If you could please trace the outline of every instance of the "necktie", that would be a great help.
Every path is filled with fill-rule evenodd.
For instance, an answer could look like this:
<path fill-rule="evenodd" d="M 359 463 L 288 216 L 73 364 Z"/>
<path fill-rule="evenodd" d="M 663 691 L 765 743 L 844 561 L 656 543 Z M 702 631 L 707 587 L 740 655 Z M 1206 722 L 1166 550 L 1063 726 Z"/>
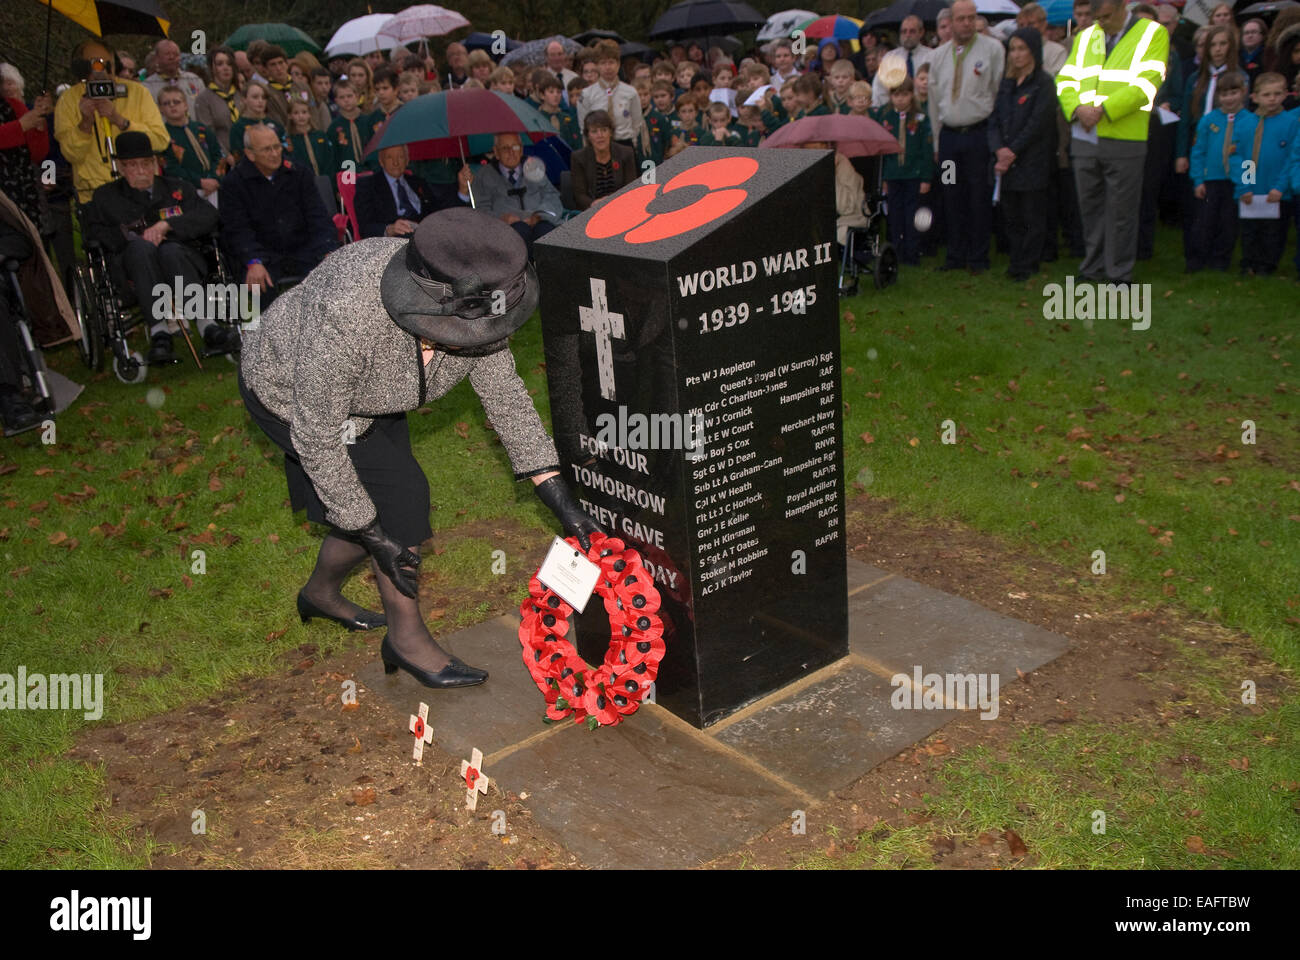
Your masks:
<path fill-rule="evenodd" d="M 909 50 L 907 56 L 907 75 L 910 77 L 914 77 L 914 73 L 913 54 L 911 50 Z"/>
<path fill-rule="evenodd" d="M 951 90 L 951 98 L 954 103 L 958 100 L 961 91 L 964 60 L 974 45 L 974 41 L 962 48 L 954 47 L 954 75 Z"/>
<path fill-rule="evenodd" d="M 1232 143 L 1235 119 L 1235 115 L 1231 114 L 1227 117 L 1222 155 L 1222 159 L 1224 172 L 1230 174 L 1229 162 L 1232 149 Z"/>
<path fill-rule="evenodd" d="M 510 184 L 512 188 L 518 185 L 518 167 L 510 169 L 509 174 Z"/>

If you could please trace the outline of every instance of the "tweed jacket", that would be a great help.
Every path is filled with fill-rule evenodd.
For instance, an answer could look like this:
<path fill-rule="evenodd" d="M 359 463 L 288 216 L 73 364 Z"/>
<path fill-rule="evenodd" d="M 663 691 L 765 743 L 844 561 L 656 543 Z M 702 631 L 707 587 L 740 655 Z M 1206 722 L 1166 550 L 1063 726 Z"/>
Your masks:
<path fill-rule="evenodd" d="M 517 371 L 509 348 L 486 356 L 468 357 L 437 351 L 427 365 L 422 365 L 419 339 L 397 326 L 382 304 L 379 281 L 390 258 L 408 242 L 400 238 L 371 238 L 358 241 L 331 254 L 298 285 L 279 296 L 262 315 L 256 329 L 245 331 L 240 368 L 244 382 L 268 410 L 290 424 L 290 437 L 302 465 L 325 506 L 330 523 L 344 530 L 360 530 L 376 517 L 375 507 L 359 480 L 346 444 L 364 434 L 376 416 L 409 411 L 446 394 L 467 376 L 511 462 L 517 480 L 559 468 L 556 450 Z"/>

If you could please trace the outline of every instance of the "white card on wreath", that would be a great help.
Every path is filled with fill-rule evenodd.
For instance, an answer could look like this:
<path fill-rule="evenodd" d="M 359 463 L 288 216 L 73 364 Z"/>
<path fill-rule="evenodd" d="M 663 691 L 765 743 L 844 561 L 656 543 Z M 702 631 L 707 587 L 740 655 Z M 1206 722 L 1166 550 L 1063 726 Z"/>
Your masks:
<path fill-rule="evenodd" d="M 580 613 L 584 611 L 601 573 L 601 566 L 588 560 L 584 554 L 556 536 L 537 574 L 539 580 Z"/>

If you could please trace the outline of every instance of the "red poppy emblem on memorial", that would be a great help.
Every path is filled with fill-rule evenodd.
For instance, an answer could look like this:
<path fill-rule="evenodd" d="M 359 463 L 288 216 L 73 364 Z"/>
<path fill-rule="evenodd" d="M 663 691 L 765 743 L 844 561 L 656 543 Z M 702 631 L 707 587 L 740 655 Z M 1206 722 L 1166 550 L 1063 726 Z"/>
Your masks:
<path fill-rule="evenodd" d="M 622 235 L 625 242 L 636 244 L 647 243 L 674 237 L 709 224 L 740 206 L 748 198 L 748 191 L 738 186 L 752 178 L 758 170 L 758 161 L 749 157 L 725 157 L 692 167 L 676 175 L 664 184 L 648 184 L 640 186 L 607 202 L 586 224 L 585 234 L 592 239 L 605 239 Z M 682 206 L 672 206 L 678 198 L 689 201 Z M 701 187 L 706 191 L 698 196 Z"/>
<path fill-rule="evenodd" d="M 658 614 L 661 599 L 650 574 L 643 565 L 639 554 L 616 538 L 593 533 L 587 557 L 602 568 L 594 591 L 601 597 L 610 620 L 611 638 L 603 663 L 597 669 L 587 665 L 567 638 L 573 608 L 533 576 L 529 583 L 529 597 L 522 602 L 519 634 L 524 665 L 545 697 L 547 721 L 556 721 L 572 715 L 575 722 L 585 720 L 589 728 L 620 723 L 623 717 L 636 711 L 654 679 L 666 650 L 663 638 L 664 623 Z M 576 536 L 565 541 L 580 550 Z"/>

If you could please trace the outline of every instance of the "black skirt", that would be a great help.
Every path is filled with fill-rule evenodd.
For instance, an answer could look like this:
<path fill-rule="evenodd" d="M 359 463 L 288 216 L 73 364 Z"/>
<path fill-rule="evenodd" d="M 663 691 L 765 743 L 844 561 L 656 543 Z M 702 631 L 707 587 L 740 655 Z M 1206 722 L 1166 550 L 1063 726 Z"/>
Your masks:
<path fill-rule="evenodd" d="M 363 487 L 374 504 L 381 525 L 387 533 L 405 546 L 418 546 L 433 536 L 429 521 L 430 493 L 427 478 L 412 453 L 405 413 L 376 417 L 371 427 L 348 447 L 348 452 Z M 305 509 L 308 520 L 328 525 L 325 507 L 304 469 L 290 439 L 290 425 L 267 409 L 247 386 L 241 374 L 238 388 L 252 419 L 285 454 L 285 471 L 292 510 Z M 355 541 L 354 537 L 335 528 L 335 535 Z"/>

